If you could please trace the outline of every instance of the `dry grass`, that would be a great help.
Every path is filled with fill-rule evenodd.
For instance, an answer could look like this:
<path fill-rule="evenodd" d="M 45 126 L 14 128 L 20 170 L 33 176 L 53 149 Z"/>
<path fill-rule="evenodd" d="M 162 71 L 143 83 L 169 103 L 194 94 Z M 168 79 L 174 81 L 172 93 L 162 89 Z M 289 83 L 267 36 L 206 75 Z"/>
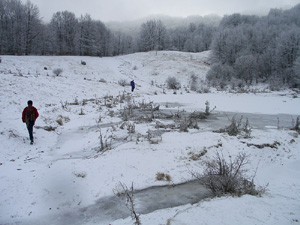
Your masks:
<path fill-rule="evenodd" d="M 170 182 L 172 180 L 170 175 L 165 173 L 158 172 L 156 175 L 156 180 L 161 181 L 166 181 Z"/>

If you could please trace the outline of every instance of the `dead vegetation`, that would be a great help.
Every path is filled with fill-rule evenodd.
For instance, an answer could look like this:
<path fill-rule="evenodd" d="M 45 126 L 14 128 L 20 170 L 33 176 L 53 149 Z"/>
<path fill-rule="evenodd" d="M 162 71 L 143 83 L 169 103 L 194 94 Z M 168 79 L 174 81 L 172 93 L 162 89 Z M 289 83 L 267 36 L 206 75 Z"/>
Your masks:
<path fill-rule="evenodd" d="M 57 127 L 51 126 L 35 126 L 36 129 L 43 129 L 49 132 L 54 131 L 58 128 Z"/>
<path fill-rule="evenodd" d="M 158 172 L 156 175 L 156 180 L 161 181 L 166 181 L 170 182 L 172 180 L 170 175 L 165 173 Z"/>
<path fill-rule="evenodd" d="M 226 133 L 231 136 L 235 136 L 240 135 L 245 138 L 250 138 L 251 134 L 251 128 L 248 120 L 247 118 L 245 122 L 243 122 L 243 116 L 238 120 L 237 121 L 234 115 L 231 120 L 231 124 L 228 126 L 224 128 L 222 128 L 218 130 L 213 131 L 213 132 L 218 133 Z"/>
<path fill-rule="evenodd" d="M 196 152 L 190 152 L 188 153 L 190 161 L 191 160 L 196 161 L 203 157 L 207 152 L 207 150 L 205 146 L 202 151 L 198 152 L 194 153 Z"/>
<path fill-rule="evenodd" d="M 240 196 L 246 194 L 254 195 L 258 195 L 262 194 L 266 190 L 263 188 L 257 188 L 253 181 L 255 176 L 254 174 L 252 178 L 247 176 L 248 169 L 247 171 L 246 166 L 249 162 L 246 153 L 240 153 L 233 159 L 231 155 L 226 160 L 221 151 L 217 151 L 213 159 L 208 160 L 204 161 L 204 166 L 205 168 L 203 174 L 197 173 L 192 173 L 193 176 L 198 179 L 200 183 L 210 189 L 215 196 L 219 196 L 227 194 L 235 195 Z"/>
<path fill-rule="evenodd" d="M 112 136 L 107 136 L 106 134 L 104 137 L 100 128 L 99 134 L 100 133 L 99 137 L 100 145 L 99 150 L 98 148 L 97 152 L 104 152 L 109 150 L 112 149 Z"/>
<path fill-rule="evenodd" d="M 157 130 L 148 130 L 147 133 L 147 138 L 150 144 L 157 144 L 162 141 L 162 137 L 163 131 Z"/>
<path fill-rule="evenodd" d="M 263 144 L 256 144 L 243 142 L 241 143 L 247 144 L 248 148 L 249 147 L 253 146 L 260 149 L 266 148 L 266 147 L 278 149 L 278 146 L 282 145 L 279 143 L 281 142 L 275 141 L 271 144 L 267 143 Z"/>
<path fill-rule="evenodd" d="M 131 215 L 131 217 L 134 221 L 134 224 L 136 225 L 140 225 L 142 224 L 140 218 L 136 211 L 135 206 L 134 192 L 133 183 L 132 184 L 130 188 L 129 188 L 124 184 L 120 182 L 119 181 L 119 186 L 114 190 L 114 194 L 121 199 L 124 200 L 126 208 L 130 211 Z"/>

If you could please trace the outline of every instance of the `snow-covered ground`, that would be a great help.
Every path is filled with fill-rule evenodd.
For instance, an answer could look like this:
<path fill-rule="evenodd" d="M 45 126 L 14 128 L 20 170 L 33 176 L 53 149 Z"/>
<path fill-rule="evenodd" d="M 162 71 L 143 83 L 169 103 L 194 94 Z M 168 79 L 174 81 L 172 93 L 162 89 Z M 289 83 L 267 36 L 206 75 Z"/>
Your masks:
<path fill-rule="evenodd" d="M 300 147 L 299 134 L 294 131 L 281 127 L 281 115 L 285 113 L 285 118 L 290 117 L 291 124 L 300 114 L 300 96 L 291 91 L 238 94 L 213 91 L 201 95 L 189 90 L 191 74 L 203 79 L 209 68 L 209 53 L 149 52 L 108 58 L 61 56 L 3 56 L 0 65 L 0 152 L 0 224 L 75 224 L 78 217 L 79 224 L 103 224 L 122 225 L 133 224 L 133 220 L 129 217 L 111 221 L 100 216 L 106 212 L 95 210 L 85 217 L 84 213 L 75 215 L 94 205 L 100 200 L 113 196 L 120 182 L 137 190 L 155 186 L 181 183 L 193 179 L 191 171 L 201 172 L 203 168 L 201 162 L 214 157 L 216 150 L 221 148 L 223 154 L 235 156 L 242 152 L 247 152 L 249 161 L 249 176 L 253 175 L 256 170 L 255 185 L 267 187 L 267 192 L 260 197 L 247 195 L 240 197 L 225 196 L 218 198 L 208 198 L 197 203 L 157 210 L 140 216 L 143 225 L 176 224 L 250 224 L 296 224 L 300 222 Z M 253 127 L 250 139 L 213 132 L 204 128 L 204 124 L 198 123 L 199 129 L 191 129 L 187 132 L 172 131 L 162 134 L 159 144 L 151 144 L 147 139 L 148 130 L 155 131 L 156 119 L 152 123 L 128 121 L 127 124 L 135 125 L 135 133 L 131 133 L 125 128 L 121 129 L 123 122 L 119 111 L 129 104 L 126 100 L 110 105 L 109 96 L 113 96 L 115 100 L 125 96 L 133 104 L 152 103 L 160 106 L 161 110 L 173 110 L 191 112 L 205 110 L 205 101 L 209 102 L 211 108 L 216 107 L 213 113 L 252 113 L 258 115 L 269 114 L 279 118 L 269 124 L 265 124 L 263 129 Z M 21 113 L 30 98 L 40 113 L 34 129 L 35 143 L 30 146 L 27 130 L 21 119 Z M 166 79 L 173 75 L 180 81 L 182 88 L 175 94 L 165 86 Z M 100 153 L 100 130 L 104 141 L 111 143 L 111 149 Z M 129 85 L 124 87 L 119 84 L 123 80 L 128 83 L 134 78 L 137 89 L 131 94 Z M 171 176 L 171 181 L 157 181 L 156 173 L 165 173 Z M 205 148 L 209 150 L 200 160 L 191 160 L 190 156 L 201 152 Z M 249 144 L 272 144 L 277 140 L 277 148 L 266 147 L 261 149 Z M 52 70 L 60 68 L 64 71 L 60 76 L 55 76 Z M 137 208 L 144 203 L 137 201 Z M 87 65 L 81 65 L 80 61 L 85 61 Z M 47 127 L 56 130 L 47 131 Z"/>

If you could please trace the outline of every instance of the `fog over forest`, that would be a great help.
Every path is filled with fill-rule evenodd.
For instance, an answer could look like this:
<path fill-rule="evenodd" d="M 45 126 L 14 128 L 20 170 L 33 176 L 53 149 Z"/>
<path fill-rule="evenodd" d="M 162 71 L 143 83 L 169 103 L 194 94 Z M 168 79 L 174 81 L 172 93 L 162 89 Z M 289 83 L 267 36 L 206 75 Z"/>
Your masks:
<path fill-rule="evenodd" d="M 222 17 L 214 16 L 193 16 L 185 18 L 174 18 L 166 16 L 149 17 L 139 21 L 122 23 L 111 23 L 105 24 L 99 20 L 95 20 L 88 14 L 77 18 L 74 13 L 68 11 L 56 12 L 49 23 L 43 23 L 38 7 L 29 1 L 23 4 L 20 0 L 0 0 L 0 55 L 66 55 L 97 56 L 101 57 L 122 55 L 138 52 L 168 50 L 172 51 L 199 52 L 211 50 L 211 69 L 207 76 L 207 81 L 210 85 L 222 88 L 226 86 L 244 86 L 262 82 L 270 84 L 274 89 L 283 86 L 295 88 L 300 88 L 300 3 L 289 10 L 275 9 L 270 9 L 269 14 L 264 16 L 234 14 Z"/>

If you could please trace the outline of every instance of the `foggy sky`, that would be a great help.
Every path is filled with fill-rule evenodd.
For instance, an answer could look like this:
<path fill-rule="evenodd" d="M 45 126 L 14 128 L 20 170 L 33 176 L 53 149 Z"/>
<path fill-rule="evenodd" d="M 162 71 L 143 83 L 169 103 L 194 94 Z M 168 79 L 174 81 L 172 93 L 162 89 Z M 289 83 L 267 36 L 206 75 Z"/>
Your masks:
<path fill-rule="evenodd" d="M 40 11 L 40 15 L 45 22 L 49 22 L 53 14 L 59 11 L 64 11 L 66 10 L 75 13 L 76 17 L 86 14 L 91 14 L 92 19 L 99 20 L 103 22 L 116 21 L 128 21 L 138 19 L 155 14 L 161 14 L 170 16 L 183 17 L 194 15 L 203 15 L 216 14 L 221 16 L 236 13 L 249 14 L 266 15 L 271 8 L 277 8 L 288 9 L 299 3 L 299 0 L 30 0 L 33 4 L 37 5 Z M 28 0 L 22 0 L 24 3 Z"/>

